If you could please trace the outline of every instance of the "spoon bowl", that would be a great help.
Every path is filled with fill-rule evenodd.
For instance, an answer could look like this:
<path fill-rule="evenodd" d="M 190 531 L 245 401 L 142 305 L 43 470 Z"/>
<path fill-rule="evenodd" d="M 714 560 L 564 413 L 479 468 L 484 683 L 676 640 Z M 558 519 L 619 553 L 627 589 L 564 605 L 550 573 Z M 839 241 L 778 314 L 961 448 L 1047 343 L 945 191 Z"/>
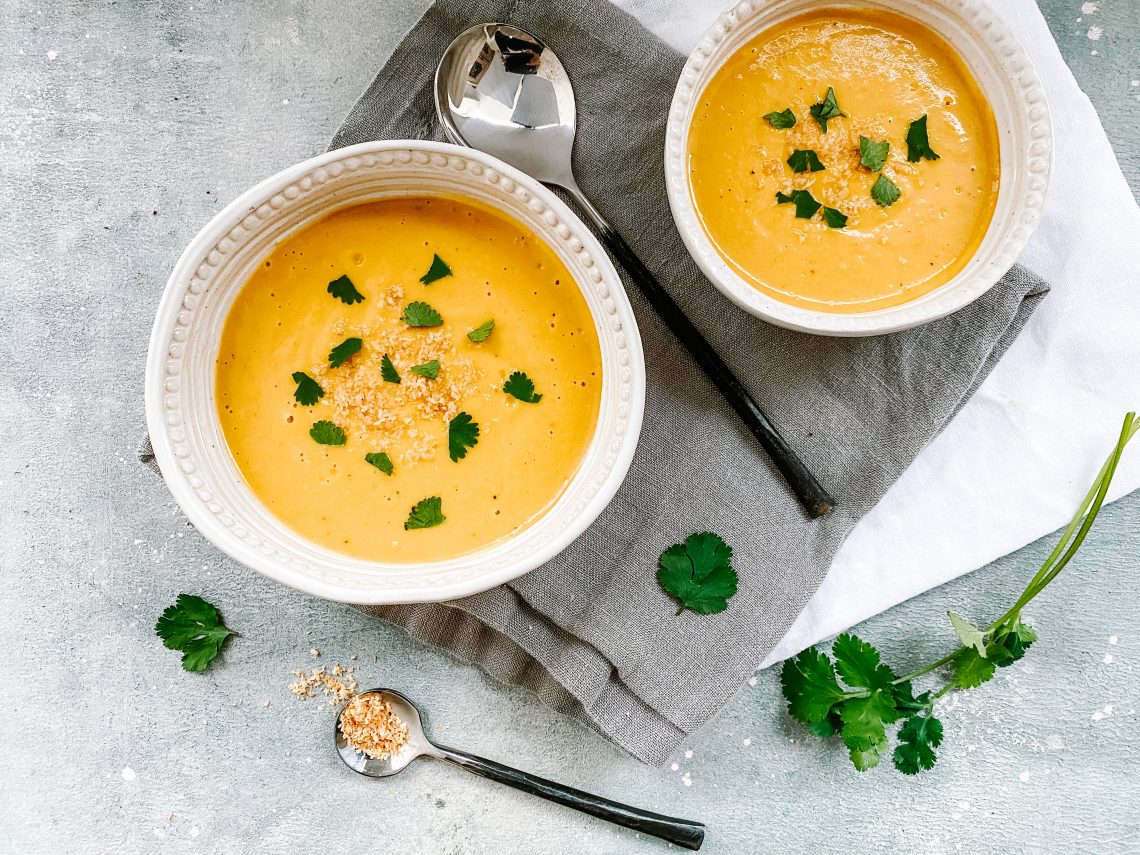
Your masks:
<path fill-rule="evenodd" d="M 342 761 L 354 771 L 370 777 L 387 777 L 399 773 L 418 757 L 424 754 L 431 754 L 434 747 L 425 735 L 419 711 L 407 697 L 391 689 L 376 688 L 360 693 L 357 697 L 376 694 L 389 704 L 394 713 L 408 729 L 408 741 L 396 754 L 380 759 L 372 758 L 354 748 L 341 733 L 341 718 L 344 708 L 337 714 L 334 733 L 336 750 Z"/>

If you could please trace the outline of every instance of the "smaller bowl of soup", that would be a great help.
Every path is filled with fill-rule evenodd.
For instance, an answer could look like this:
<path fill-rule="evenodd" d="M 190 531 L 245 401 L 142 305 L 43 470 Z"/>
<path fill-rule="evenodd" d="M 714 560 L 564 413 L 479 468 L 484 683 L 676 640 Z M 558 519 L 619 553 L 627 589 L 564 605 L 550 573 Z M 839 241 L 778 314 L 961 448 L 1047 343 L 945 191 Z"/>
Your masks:
<path fill-rule="evenodd" d="M 512 168 L 478 152 L 431 142 L 398 141 L 361 144 L 306 161 L 253 188 L 223 210 L 190 244 L 172 274 L 156 318 L 147 365 L 147 422 L 163 477 L 191 522 L 222 551 L 274 579 L 319 596 L 354 603 L 404 603 L 465 597 L 514 578 L 551 558 L 584 531 L 610 501 L 628 469 L 639 434 L 645 391 L 644 364 L 636 323 L 616 271 L 590 231 L 549 191 Z"/>
<path fill-rule="evenodd" d="M 1027 56 L 992 10 L 972 0 L 868 0 L 854 4 L 801 0 L 764 3 L 745 0 L 723 14 L 697 44 L 682 73 L 671 105 L 665 151 L 666 180 L 673 217 L 691 254 L 712 283 L 734 302 L 759 317 L 788 328 L 828 335 L 873 335 L 915 326 L 956 311 L 990 289 L 1014 262 L 1041 218 L 1051 166 L 1051 125 L 1043 90 Z"/>

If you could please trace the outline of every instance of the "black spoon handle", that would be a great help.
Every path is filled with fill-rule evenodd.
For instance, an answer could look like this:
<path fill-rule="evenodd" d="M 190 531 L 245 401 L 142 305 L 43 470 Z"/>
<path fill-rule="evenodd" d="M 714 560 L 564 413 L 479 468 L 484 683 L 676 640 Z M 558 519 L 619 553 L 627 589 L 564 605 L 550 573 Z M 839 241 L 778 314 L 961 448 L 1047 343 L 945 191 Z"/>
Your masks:
<path fill-rule="evenodd" d="M 576 187 L 566 187 L 598 227 L 603 241 L 629 274 L 656 311 L 728 401 L 770 457 L 810 516 L 814 518 L 830 513 L 836 502 L 803 463 L 775 426 L 717 353 L 619 234 Z"/>
<path fill-rule="evenodd" d="M 689 850 L 699 850 L 704 839 L 705 827 L 701 823 L 669 817 L 619 803 L 521 771 L 485 758 L 442 746 L 435 746 L 439 757 L 450 761 L 474 773 L 530 794 L 536 795 L 607 821 L 668 841 Z"/>

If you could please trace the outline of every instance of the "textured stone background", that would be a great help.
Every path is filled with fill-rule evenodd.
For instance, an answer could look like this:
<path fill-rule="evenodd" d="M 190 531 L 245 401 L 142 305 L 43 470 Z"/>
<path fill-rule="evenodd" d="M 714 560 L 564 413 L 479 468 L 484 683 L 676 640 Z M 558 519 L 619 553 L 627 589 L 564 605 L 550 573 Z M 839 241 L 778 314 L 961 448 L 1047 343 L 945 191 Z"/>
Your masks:
<path fill-rule="evenodd" d="M 349 609 L 285 590 L 221 557 L 187 525 L 162 484 L 133 460 L 143 423 L 141 381 L 151 318 L 167 274 L 181 248 L 220 205 L 257 180 L 323 149 L 345 112 L 424 4 L 394 0 L 156 3 L 0 2 L 0 265 L 0 395 L 0 846 L 2 853 L 281 852 L 291 848 L 344 854 L 357 849 L 459 853 L 660 851 L 664 846 L 425 760 L 392 782 L 367 781 L 346 771 L 330 750 L 332 710 L 321 701 L 297 702 L 288 693 L 289 670 L 356 657 L 364 683 L 399 686 L 430 710 L 432 730 L 445 740 L 608 795 L 709 823 L 706 852 L 1140 851 L 1140 494 L 1108 508 L 1080 558 L 1030 612 L 1042 638 L 1027 659 L 978 690 L 950 698 L 942 711 L 947 735 L 937 769 L 915 781 L 884 768 L 859 777 L 838 748 L 806 735 L 783 716 L 775 674 L 763 673 L 691 745 L 675 771 L 645 768 L 575 723 Z M 1076 0 L 1041 0 L 1055 37 L 1102 116 L 1134 190 L 1140 188 L 1140 7 L 1135 0 L 1103 0 L 1092 14 Z M 1047 539 L 860 626 L 901 668 L 938 655 L 952 642 L 943 615 L 948 606 L 985 620 L 1012 598 L 1051 546 Z M 209 597 L 241 635 L 205 675 L 186 675 L 152 635 L 156 615 L 184 589 Z"/>

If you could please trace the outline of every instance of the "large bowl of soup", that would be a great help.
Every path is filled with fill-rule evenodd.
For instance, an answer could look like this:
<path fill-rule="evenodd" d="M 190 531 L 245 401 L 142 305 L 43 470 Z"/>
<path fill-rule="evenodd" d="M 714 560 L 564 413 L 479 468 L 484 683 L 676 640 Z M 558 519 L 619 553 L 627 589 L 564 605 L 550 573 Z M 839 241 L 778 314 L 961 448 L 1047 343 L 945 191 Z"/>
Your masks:
<path fill-rule="evenodd" d="M 917 325 L 953 313 L 985 293 L 1008 271 L 1041 219 L 1051 170 L 1052 144 L 1049 110 L 1039 79 L 1019 42 L 989 8 L 976 0 L 861 0 L 855 4 L 818 0 L 744 1 L 722 14 L 693 50 L 680 76 L 668 120 L 665 167 L 670 207 L 686 246 L 710 281 L 736 304 L 771 323 L 811 333 L 846 336 L 881 334 Z"/>
<path fill-rule="evenodd" d="M 190 243 L 170 276 L 154 325 L 147 364 L 146 407 L 149 431 L 164 479 L 191 522 L 223 552 L 271 578 L 321 597 L 362 604 L 432 601 L 471 595 L 516 577 L 551 558 L 579 536 L 608 504 L 625 476 L 639 436 L 645 390 L 643 354 L 634 316 L 615 270 L 594 235 L 548 190 L 517 171 L 481 153 L 433 142 L 395 141 L 361 144 L 313 158 L 262 182 L 227 206 Z"/>

